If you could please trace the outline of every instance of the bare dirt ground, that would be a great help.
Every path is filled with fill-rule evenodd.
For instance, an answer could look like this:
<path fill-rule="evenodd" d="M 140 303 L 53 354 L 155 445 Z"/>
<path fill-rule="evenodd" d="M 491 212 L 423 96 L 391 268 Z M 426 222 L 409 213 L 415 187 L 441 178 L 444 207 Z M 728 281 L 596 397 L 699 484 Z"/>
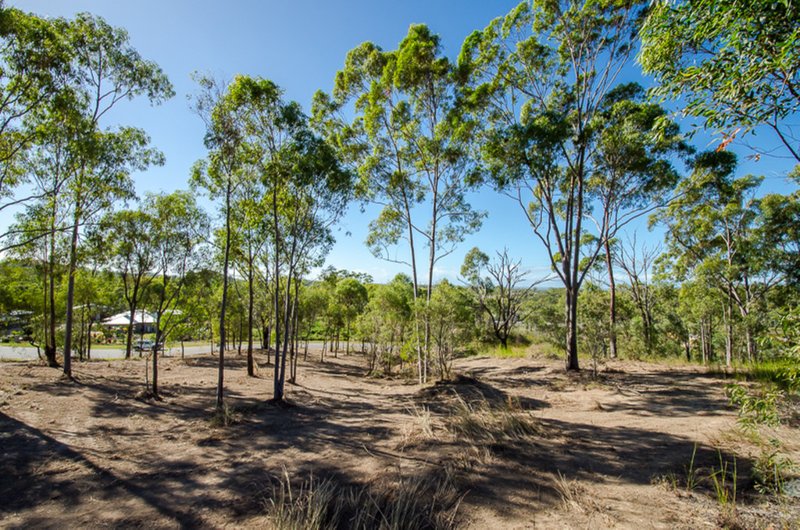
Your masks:
<path fill-rule="evenodd" d="M 364 378 L 365 358 L 355 354 L 321 362 L 300 362 L 299 385 L 287 385 L 288 408 L 271 406 L 271 369 L 259 355 L 260 378 L 247 378 L 243 358 L 232 355 L 227 363 L 226 390 L 232 425 L 212 423 L 217 358 L 164 359 L 160 368 L 163 401 L 143 400 L 144 361 L 78 363 L 74 382 L 62 378 L 59 371 L 30 363 L 2 363 L 0 370 L 0 526 L 6 528 L 136 527 L 149 528 L 270 528 L 268 509 L 282 475 L 299 482 L 311 476 L 326 477 L 342 486 L 374 484 L 385 478 L 447 471 L 458 485 L 460 502 L 452 508 L 457 528 L 714 528 L 726 525 L 759 528 L 800 528 L 798 499 L 770 499 L 752 494 L 748 476 L 753 448 L 736 428 L 736 413 L 726 402 L 722 380 L 699 369 L 628 362 L 605 365 L 596 380 L 589 373 L 565 374 L 561 362 L 541 359 L 468 358 L 455 362 L 456 382 L 421 387 L 403 379 Z M 715 463 L 735 460 L 740 483 L 735 508 L 721 508 L 707 479 L 690 491 L 684 484 L 695 447 L 694 467 L 707 477 Z M 800 441 L 791 426 L 779 433 L 798 462 Z"/>

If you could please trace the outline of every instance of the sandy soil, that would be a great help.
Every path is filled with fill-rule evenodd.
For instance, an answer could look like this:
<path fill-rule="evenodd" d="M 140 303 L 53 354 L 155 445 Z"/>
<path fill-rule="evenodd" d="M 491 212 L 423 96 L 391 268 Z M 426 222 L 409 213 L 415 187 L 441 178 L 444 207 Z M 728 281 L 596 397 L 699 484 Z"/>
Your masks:
<path fill-rule="evenodd" d="M 163 360 L 160 375 L 163 401 L 143 400 L 144 361 L 78 363 L 74 381 L 64 380 L 58 371 L 31 363 L 0 364 L 0 526 L 7 528 L 122 527 L 269 528 L 266 512 L 277 479 L 286 474 L 298 481 L 312 475 L 332 478 L 342 485 L 370 484 L 392 474 L 416 474 L 444 468 L 455 470 L 462 497 L 455 522 L 458 528 L 713 528 L 727 524 L 763 528 L 800 527 L 798 500 L 769 500 L 747 492 L 753 448 L 736 429 L 736 415 L 724 396 L 724 381 L 697 368 L 671 367 L 629 362 L 604 365 L 597 380 L 590 373 L 564 374 L 561 362 L 539 359 L 470 358 L 456 362 L 459 383 L 419 386 L 401 379 L 364 378 L 365 359 L 358 355 L 300 363 L 299 385 L 287 385 L 288 408 L 266 404 L 271 394 L 271 371 L 264 356 L 258 356 L 261 378 L 247 378 L 242 357 L 231 356 L 226 373 L 227 402 L 234 410 L 232 426 L 212 425 L 217 360 L 213 356 Z M 457 407 L 509 411 L 537 428 L 511 438 L 500 433 L 469 439 L 450 428 Z M 718 506 L 708 480 L 690 492 L 682 485 L 695 447 L 695 469 L 708 470 L 721 459 L 737 462 L 740 484 L 735 514 Z M 786 426 L 780 434 L 799 462 L 800 448 L 796 431 Z"/>

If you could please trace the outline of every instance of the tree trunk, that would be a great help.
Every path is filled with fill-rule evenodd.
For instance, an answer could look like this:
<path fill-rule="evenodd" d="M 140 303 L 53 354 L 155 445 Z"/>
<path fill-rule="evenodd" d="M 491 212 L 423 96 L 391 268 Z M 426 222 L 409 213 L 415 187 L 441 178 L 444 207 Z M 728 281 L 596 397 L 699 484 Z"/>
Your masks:
<path fill-rule="evenodd" d="M 275 290 L 274 297 L 275 347 L 275 353 L 273 401 L 282 401 L 283 397 L 283 388 L 280 384 L 280 365 L 279 358 L 281 346 L 280 327 L 280 258 L 281 254 L 280 241 L 280 227 L 278 217 L 277 192 L 277 188 L 273 188 L 272 207 L 274 230 L 274 278 Z"/>
<path fill-rule="evenodd" d="M 348 316 L 346 323 L 347 338 L 346 347 L 346 355 L 350 355 L 350 320 Z"/>
<path fill-rule="evenodd" d="M 80 215 L 79 210 L 76 210 L 70 246 L 70 251 L 68 275 L 67 303 L 66 307 L 65 328 L 64 365 L 64 374 L 71 378 L 72 377 L 71 364 L 71 349 L 73 317 L 73 312 L 75 285 L 75 277 L 77 266 L 77 246 L 78 240 Z"/>
<path fill-rule="evenodd" d="M 507 336 L 503 336 L 503 335 L 499 333 L 495 333 L 500 342 L 502 350 L 507 350 L 508 348 L 508 340 Z M 519 344 L 519 340 L 517 343 Z"/>
<path fill-rule="evenodd" d="M 579 370 L 578 349 L 577 322 L 577 289 L 571 286 L 566 289 L 566 302 L 565 306 L 566 318 L 566 326 L 567 370 Z"/>
<path fill-rule="evenodd" d="M 416 253 L 414 241 L 414 228 L 411 221 L 410 207 L 405 189 L 403 189 L 403 196 L 404 206 L 407 223 L 408 238 L 411 257 L 411 261 L 413 288 L 413 300 L 414 302 L 413 315 L 415 326 L 416 336 L 418 375 L 419 384 L 423 384 L 423 358 L 422 347 L 419 338 L 419 321 L 417 311 L 417 304 L 419 287 L 416 262 Z"/>
<path fill-rule="evenodd" d="M 86 352 L 88 360 L 91 360 L 92 330 L 93 324 L 94 322 L 92 317 L 90 316 L 88 324 L 87 345 L 87 350 Z"/>
<path fill-rule="evenodd" d="M 160 341 L 160 315 L 156 324 L 156 332 L 154 344 L 152 348 L 152 395 L 154 399 L 160 399 L 158 389 L 158 345 Z"/>
<path fill-rule="evenodd" d="M 751 362 L 757 360 L 757 346 L 753 334 L 752 330 L 749 324 L 745 321 L 746 346 L 747 346 L 748 361 Z"/>
<path fill-rule="evenodd" d="M 49 366 L 54 368 L 59 366 L 57 361 L 56 352 L 56 317 L 55 294 L 55 264 L 56 257 L 55 244 L 56 230 L 55 226 L 56 212 L 56 203 L 54 198 L 53 203 L 50 231 L 50 246 L 48 259 L 49 263 L 48 270 L 48 277 L 49 290 L 48 288 L 49 305 L 48 309 L 49 313 L 49 334 L 46 334 L 45 349 L 45 356 Z"/>
<path fill-rule="evenodd" d="M 127 327 L 126 340 L 126 350 L 125 359 L 130 360 L 131 356 L 133 335 L 136 306 L 136 296 L 134 293 L 134 301 L 129 306 L 130 311 L 129 324 Z"/>
<path fill-rule="evenodd" d="M 706 333 L 706 329 L 704 319 L 701 319 L 699 328 L 700 334 L 701 348 L 701 352 L 702 360 L 703 364 L 706 364 L 708 360 L 708 354 Z"/>
<path fill-rule="evenodd" d="M 253 329 L 254 319 L 253 315 L 254 309 L 254 275 L 252 261 L 249 265 L 248 284 L 248 306 L 247 345 L 247 374 L 251 377 L 255 376 L 253 353 Z"/>
<path fill-rule="evenodd" d="M 726 343 L 726 366 L 730 368 L 732 364 L 734 343 L 733 332 L 733 296 L 731 292 L 731 288 L 729 286 L 729 294 L 724 313 L 725 313 Z"/>
<path fill-rule="evenodd" d="M 618 355 L 617 350 L 616 321 L 616 289 L 610 245 L 607 237 L 605 242 L 606 262 L 608 271 L 609 285 L 609 355 L 611 359 L 616 359 Z"/>
<path fill-rule="evenodd" d="M 226 343 L 226 314 L 230 249 L 231 231 L 230 219 L 231 215 L 230 210 L 230 204 L 232 189 L 232 184 L 229 178 L 227 184 L 225 204 L 226 225 L 226 238 L 224 254 L 223 275 L 223 284 L 220 317 L 220 346 L 218 362 L 218 380 L 216 396 L 216 409 L 222 409 L 224 396 L 224 358 Z"/>

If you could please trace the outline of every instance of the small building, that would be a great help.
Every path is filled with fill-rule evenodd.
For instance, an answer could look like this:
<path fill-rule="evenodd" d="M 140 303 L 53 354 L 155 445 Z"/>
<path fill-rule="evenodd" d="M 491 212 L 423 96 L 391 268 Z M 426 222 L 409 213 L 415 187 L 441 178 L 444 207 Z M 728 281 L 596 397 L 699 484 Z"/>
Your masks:
<path fill-rule="evenodd" d="M 135 312 L 133 322 L 133 329 L 134 333 L 155 333 L 155 318 L 149 313 L 142 309 Z M 130 312 L 123 312 L 114 315 L 102 321 L 101 324 L 108 327 L 116 327 L 127 328 L 130 324 Z"/>

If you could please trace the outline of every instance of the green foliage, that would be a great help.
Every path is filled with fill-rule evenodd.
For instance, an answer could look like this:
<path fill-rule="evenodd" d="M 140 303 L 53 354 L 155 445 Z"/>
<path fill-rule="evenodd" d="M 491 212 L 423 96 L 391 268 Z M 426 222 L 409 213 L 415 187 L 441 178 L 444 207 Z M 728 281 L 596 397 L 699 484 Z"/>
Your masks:
<path fill-rule="evenodd" d="M 658 106 L 641 102 L 643 90 L 631 85 L 616 86 L 617 76 L 630 57 L 637 20 L 646 10 L 643 2 L 583 2 L 557 1 L 524 3 L 466 39 L 459 57 L 459 73 L 466 85 L 462 95 L 467 106 L 481 119 L 481 157 L 485 172 L 495 187 L 517 201 L 537 238 L 544 246 L 552 269 L 565 287 L 566 347 L 569 369 L 578 369 L 577 311 L 581 286 L 607 245 L 621 228 L 664 197 L 678 177 L 670 162 L 671 153 L 685 149 L 676 127 Z"/>
<path fill-rule="evenodd" d="M 717 2 L 713 0 L 675 1 L 659 0 L 654 3 L 641 30 L 642 48 L 640 61 L 646 74 L 655 74 L 659 86 L 654 90 L 657 95 L 685 101 L 685 112 L 703 119 L 707 128 L 716 130 L 742 127 L 748 130 L 760 125 L 768 125 L 778 133 L 792 155 L 800 162 L 800 151 L 791 142 L 790 132 L 783 121 L 800 109 L 800 53 L 796 44 L 800 38 L 800 8 L 796 2 L 785 0 L 761 0 L 746 2 Z"/>
<path fill-rule="evenodd" d="M 762 361 L 748 366 L 746 372 L 748 377 L 761 382 L 767 385 L 772 384 L 776 385 L 781 389 L 791 394 L 800 392 L 800 368 L 794 358 L 779 359 Z"/>
<path fill-rule="evenodd" d="M 762 341 L 762 346 L 779 360 L 778 364 L 785 364 L 785 368 L 788 370 L 797 365 L 797 361 L 800 357 L 800 305 L 794 305 L 779 310 L 775 316 L 777 321 L 767 332 Z M 770 366 L 774 369 L 778 367 Z"/>
<path fill-rule="evenodd" d="M 56 95 L 61 87 L 61 81 L 70 70 L 70 51 L 63 37 L 60 23 L 35 16 L 4 5 L 0 5 L 0 98 L 0 202 L 0 209 L 4 209 L 18 186 L 26 182 L 29 177 L 25 172 L 26 156 L 36 142 L 40 133 L 35 126 L 36 118 L 47 106 L 48 101 Z"/>
<path fill-rule="evenodd" d="M 796 469 L 795 464 L 785 455 L 781 451 L 781 444 L 774 438 L 753 463 L 753 477 L 755 484 L 755 489 L 762 494 L 770 494 L 779 495 L 785 492 L 785 484 L 787 476 Z"/>
<path fill-rule="evenodd" d="M 733 383 L 726 386 L 726 393 L 731 404 L 739 408 L 739 424 L 746 428 L 755 429 L 759 424 L 773 427 L 780 424 L 780 417 L 776 406 L 783 393 L 766 385 L 754 394 L 749 392 L 744 385 Z"/>
<path fill-rule="evenodd" d="M 394 366 L 402 361 L 407 361 L 416 356 L 411 339 L 413 326 L 413 286 L 408 276 L 399 274 L 388 284 L 375 286 L 364 313 L 359 317 L 358 325 L 360 334 L 371 344 L 368 352 L 369 372 L 375 372 L 380 364 L 385 374 L 390 374 Z"/>
<path fill-rule="evenodd" d="M 449 379 L 451 374 L 451 366 L 453 357 L 469 343 L 473 333 L 474 315 L 467 292 L 463 289 L 455 286 L 444 280 L 434 287 L 430 302 L 424 310 L 425 320 L 429 323 L 431 338 L 435 348 L 438 371 L 440 379 Z"/>
<path fill-rule="evenodd" d="M 564 300 L 564 290 L 552 288 L 533 292 L 527 304 L 528 317 L 528 326 L 537 337 L 563 352 L 564 346 L 565 327 L 563 310 Z"/>

